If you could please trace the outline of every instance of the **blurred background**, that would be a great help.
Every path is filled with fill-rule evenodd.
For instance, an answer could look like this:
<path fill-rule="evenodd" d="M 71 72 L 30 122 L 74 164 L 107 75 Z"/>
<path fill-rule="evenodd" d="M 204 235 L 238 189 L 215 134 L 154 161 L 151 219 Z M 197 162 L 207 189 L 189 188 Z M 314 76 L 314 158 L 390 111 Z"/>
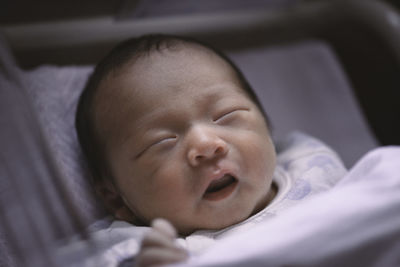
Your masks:
<path fill-rule="evenodd" d="M 341 0 L 199 0 L 118 0 L 114 1 L 100 0 L 42 0 L 38 1 L 22 0 L 2 0 L 0 12 L 0 30 L 6 37 L 21 67 L 28 68 L 44 63 L 79 64 L 86 64 L 95 62 L 116 43 L 130 36 L 151 32 L 160 32 L 178 34 L 188 34 L 202 38 L 209 32 L 215 32 L 227 26 L 232 27 L 243 27 L 265 16 L 266 11 L 272 18 L 275 12 L 280 14 L 304 3 L 345 2 Z M 389 4 L 396 9 L 400 8 L 400 0 L 381 0 L 381 2 Z M 90 46 L 89 53 L 84 49 Z M 92 43 L 98 43 L 95 48 Z"/>
<path fill-rule="evenodd" d="M 253 9 L 270 7 L 285 6 L 299 0 L 249 0 L 245 1 L 241 0 L 204 0 L 200 1 L 192 0 L 120 0 L 113 1 L 101 0 L 87 0 L 83 1 L 75 0 L 60 0 L 56 1 L 46 0 L 35 1 L 23 0 L 4 0 L 0 15 L 2 24 L 13 24 L 26 23 L 72 19 L 79 19 L 100 16 L 110 16 L 119 19 L 130 19 L 159 16 L 183 15 L 208 12 L 225 12 L 231 10 Z"/>
<path fill-rule="evenodd" d="M 0 21 L 1 25 L 21 24 L 38 22 L 80 19 L 101 16 L 110 16 L 117 19 L 131 19 L 156 16 L 184 15 L 197 13 L 212 12 L 222 12 L 232 10 L 236 10 L 266 8 L 270 8 L 286 6 L 299 2 L 321 1 L 319 0 L 117 0 L 113 1 L 107 0 L 41 0 L 37 1 L 25 0 L 2 0 L 2 6 L 0 10 Z M 396 0 L 383 0 L 399 8 L 400 6 L 400 1 Z"/>

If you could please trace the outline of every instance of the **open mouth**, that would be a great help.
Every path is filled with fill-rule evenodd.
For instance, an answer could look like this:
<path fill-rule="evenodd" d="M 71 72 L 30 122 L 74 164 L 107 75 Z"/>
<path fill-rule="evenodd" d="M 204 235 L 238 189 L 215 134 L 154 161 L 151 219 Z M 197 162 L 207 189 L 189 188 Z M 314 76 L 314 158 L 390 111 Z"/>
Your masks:
<path fill-rule="evenodd" d="M 230 175 L 227 174 L 220 178 L 211 182 L 207 188 L 203 196 L 204 199 L 211 200 L 220 200 L 225 198 L 229 196 L 234 190 L 237 184 L 238 180 L 234 177 Z"/>

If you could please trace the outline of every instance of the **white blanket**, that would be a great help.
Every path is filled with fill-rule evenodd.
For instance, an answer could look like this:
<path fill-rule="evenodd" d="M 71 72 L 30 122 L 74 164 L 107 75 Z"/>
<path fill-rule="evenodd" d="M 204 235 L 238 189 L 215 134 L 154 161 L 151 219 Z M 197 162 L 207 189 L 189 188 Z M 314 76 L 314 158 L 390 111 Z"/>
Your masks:
<path fill-rule="evenodd" d="M 333 266 L 393 267 L 400 266 L 400 147 L 386 147 L 373 150 L 361 159 L 333 189 L 314 196 L 282 212 L 277 216 L 243 232 L 227 237 L 216 242 L 203 253 L 190 256 L 189 260 L 175 266 L 208 266 L 225 267 L 247 266 L 251 267 L 264 266 L 322 266 L 326 267 Z M 83 241 L 76 243 L 59 251 L 63 255 L 59 258 L 76 258 L 76 266 L 132 266 L 131 256 L 136 254 L 139 247 L 137 240 L 147 231 L 147 227 L 133 227 L 127 223 L 119 222 L 120 226 L 108 228 L 109 223 L 106 219 L 103 226 L 91 236 L 91 244 L 96 246 L 85 252 L 88 243 Z"/>
<path fill-rule="evenodd" d="M 200 256 L 193 256 L 186 262 L 176 266 L 227 266 L 231 267 L 240 266 L 337 266 L 376 266 L 383 267 L 400 266 L 400 147 L 387 147 L 376 149 L 369 153 L 358 162 L 335 188 L 328 192 L 314 197 L 287 211 L 273 219 L 245 233 L 228 238 L 220 242 Z"/>

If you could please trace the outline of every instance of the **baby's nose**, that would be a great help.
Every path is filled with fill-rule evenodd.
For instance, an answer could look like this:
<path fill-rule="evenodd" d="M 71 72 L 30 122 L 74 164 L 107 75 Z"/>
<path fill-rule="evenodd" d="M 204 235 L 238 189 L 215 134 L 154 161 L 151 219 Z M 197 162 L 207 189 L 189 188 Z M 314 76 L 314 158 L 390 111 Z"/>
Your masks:
<path fill-rule="evenodd" d="M 219 136 L 211 130 L 204 127 L 197 127 L 191 130 L 190 134 L 189 147 L 187 154 L 188 159 L 189 163 L 193 166 L 199 166 L 202 162 L 211 160 L 218 157 L 222 156 L 226 154 L 228 150 L 228 146 L 226 142 Z"/>

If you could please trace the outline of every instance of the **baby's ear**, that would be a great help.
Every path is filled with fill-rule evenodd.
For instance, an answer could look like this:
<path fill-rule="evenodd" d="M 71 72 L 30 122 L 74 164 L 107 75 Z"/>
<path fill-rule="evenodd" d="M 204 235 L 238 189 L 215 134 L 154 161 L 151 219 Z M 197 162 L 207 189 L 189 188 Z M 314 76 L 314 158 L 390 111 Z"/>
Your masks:
<path fill-rule="evenodd" d="M 133 213 L 125 203 L 123 199 L 120 195 L 118 191 L 115 187 L 113 183 L 109 180 L 103 179 L 95 184 L 95 191 L 98 196 L 102 199 L 105 205 L 107 210 L 117 219 L 127 221 L 132 223 L 136 221 L 135 220 Z"/>

